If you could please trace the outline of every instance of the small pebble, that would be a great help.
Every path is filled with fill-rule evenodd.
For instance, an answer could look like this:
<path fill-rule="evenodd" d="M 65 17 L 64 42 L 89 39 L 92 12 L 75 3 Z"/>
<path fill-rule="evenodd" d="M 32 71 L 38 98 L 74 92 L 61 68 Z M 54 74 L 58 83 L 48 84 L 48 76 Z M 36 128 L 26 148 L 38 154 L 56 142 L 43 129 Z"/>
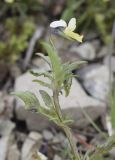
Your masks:
<path fill-rule="evenodd" d="M 44 130 L 43 133 L 43 138 L 48 141 L 53 139 L 53 135 L 50 131 L 46 130 Z"/>

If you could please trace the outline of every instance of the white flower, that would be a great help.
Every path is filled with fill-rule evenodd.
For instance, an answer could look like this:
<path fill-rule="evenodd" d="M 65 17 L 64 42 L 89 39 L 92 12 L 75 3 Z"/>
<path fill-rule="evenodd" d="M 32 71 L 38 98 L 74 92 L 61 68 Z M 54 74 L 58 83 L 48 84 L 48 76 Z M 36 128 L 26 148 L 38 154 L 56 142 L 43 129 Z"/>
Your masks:
<path fill-rule="evenodd" d="M 82 42 L 83 36 L 84 35 L 80 35 L 74 32 L 74 31 L 76 28 L 76 18 L 71 18 L 68 24 L 67 26 L 67 24 L 64 20 L 60 19 L 62 20 L 52 22 L 50 25 L 51 28 L 56 28 L 63 27 L 64 28 L 63 32 L 67 37 L 71 38 L 80 42 Z"/>

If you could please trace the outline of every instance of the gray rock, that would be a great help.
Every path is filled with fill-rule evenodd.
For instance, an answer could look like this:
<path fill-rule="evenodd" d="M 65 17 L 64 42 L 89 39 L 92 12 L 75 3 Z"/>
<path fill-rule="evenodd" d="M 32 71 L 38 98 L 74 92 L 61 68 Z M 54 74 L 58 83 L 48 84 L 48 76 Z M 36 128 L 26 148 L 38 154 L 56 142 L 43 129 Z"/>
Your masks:
<path fill-rule="evenodd" d="M 57 155 L 55 155 L 53 160 L 62 160 L 62 158 L 56 154 Z"/>
<path fill-rule="evenodd" d="M 100 40 L 99 39 L 97 40 L 98 39 L 91 41 L 91 43 L 95 49 L 96 53 L 99 51 L 100 47 Z"/>
<path fill-rule="evenodd" d="M 41 68 L 41 66 L 45 68 L 43 69 L 47 69 L 49 67 L 47 63 L 41 58 L 39 57 L 34 57 L 36 58 L 32 59 L 32 65 L 38 68 Z M 45 55 L 42 53 L 41 53 L 41 54 Z"/>
<path fill-rule="evenodd" d="M 97 55 L 98 58 L 101 58 L 107 55 L 108 55 L 108 47 L 107 46 L 103 46 L 100 50 Z"/>
<path fill-rule="evenodd" d="M 15 144 L 11 146 L 10 146 L 8 151 L 7 160 L 20 160 L 20 153 L 18 149 L 16 144 Z"/>
<path fill-rule="evenodd" d="M 29 138 L 34 140 L 35 141 L 39 142 L 39 144 L 42 139 L 42 135 L 37 132 L 30 132 L 29 137 L 28 135 Z"/>
<path fill-rule="evenodd" d="M 40 134 L 36 132 L 31 132 L 28 137 L 25 141 L 22 147 L 21 152 L 21 160 L 28 160 L 26 159 L 31 160 L 34 153 L 39 147 L 40 146 L 42 137 L 41 134 Z"/>
<path fill-rule="evenodd" d="M 109 55 L 105 57 L 104 60 L 104 64 L 109 68 L 110 68 L 113 73 L 115 73 L 115 56 L 111 56 L 111 58 Z"/>
<path fill-rule="evenodd" d="M 109 153 L 110 153 L 111 157 L 115 158 L 115 148 L 112 148 Z"/>
<path fill-rule="evenodd" d="M 37 153 L 41 160 L 48 160 L 47 157 L 40 152 L 37 152 Z"/>
<path fill-rule="evenodd" d="M 0 114 L 3 114 L 5 108 L 5 104 L 2 102 L 0 102 Z"/>
<path fill-rule="evenodd" d="M 11 118 L 12 118 L 13 114 L 13 107 L 14 97 L 12 97 L 7 94 L 3 92 L 0 92 L 0 116 L 3 118 L 8 118 L 6 119 Z"/>
<path fill-rule="evenodd" d="M 6 160 L 6 156 L 7 154 L 9 141 L 9 137 L 5 136 L 7 137 L 2 137 L 0 140 L 0 160 Z"/>
<path fill-rule="evenodd" d="M 80 78 L 83 82 L 83 84 L 88 93 L 92 96 L 96 98 L 105 102 L 107 102 L 110 86 L 109 83 L 110 83 L 109 80 L 109 72 L 108 67 L 104 66 L 106 65 L 101 65 L 95 64 L 97 65 L 90 65 L 80 70 L 78 73 L 80 77 Z"/>
<path fill-rule="evenodd" d="M 91 46 L 91 44 L 87 42 L 78 46 L 72 46 L 70 50 L 70 51 L 75 53 L 81 57 L 82 59 L 87 60 L 93 60 L 96 56 L 96 52 L 93 46 L 92 44 Z"/>
<path fill-rule="evenodd" d="M 12 65 L 10 69 L 10 73 L 13 78 L 16 78 L 21 75 L 21 69 L 16 65 Z"/>
<path fill-rule="evenodd" d="M 84 36 L 85 40 L 90 41 L 96 39 L 98 37 L 98 33 L 97 32 L 93 30 L 94 31 L 89 31 L 87 34 L 86 32 Z"/>
<path fill-rule="evenodd" d="M 68 141 L 67 137 L 61 132 L 60 132 L 56 134 L 53 138 L 52 142 L 55 143 L 59 143 L 63 146 L 61 147 L 68 147 L 66 146 L 70 147 Z"/>
<path fill-rule="evenodd" d="M 24 132 L 15 131 L 16 140 L 19 142 L 21 141 L 23 143 L 27 137 L 27 134 L 23 133 Z"/>
<path fill-rule="evenodd" d="M 53 135 L 52 132 L 48 131 L 49 130 L 44 130 L 43 133 L 43 137 L 45 140 L 49 140 L 48 141 L 53 139 Z"/>
<path fill-rule="evenodd" d="M 0 135 L 3 136 L 7 136 L 11 134 L 11 133 L 15 127 L 15 123 L 11 122 L 10 120 L 0 119 Z"/>
<path fill-rule="evenodd" d="M 60 95 L 59 100 L 60 98 L 60 104 L 63 112 L 69 116 L 74 120 L 76 125 L 80 127 L 84 127 L 85 125 L 89 123 L 84 116 L 81 110 L 81 108 L 85 109 L 88 113 L 91 118 L 94 119 L 103 114 L 105 110 L 105 104 L 93 98 L 88 96 L 80 85 L 79 82 L 74 79 L 73 80 L 73 81 L 70 93 L 68 97 L 63 96 L 65 95 Z M 24 111 L 23 107 L 19 107 L 22 106 L 23 106 L 23 102 L 18 100 L 17 101 L 16 114 L 18 119 L 22 119 L 26 121 L 27 123 L 28 128 L 34 130 L 41 130 L 51 125 L 48 120 L 38 114 L 30 112 Z M 39 91 L 40 89 L 45 90 L 51 95 L 52 95 L 52 91 L 47 88 L 43 87 L 38 84 L 32 82 L 32 81 L 34 78 L 31 74 L 27 73 L 23 74 L 23 75 L 16 79 L 15 87 L 15 91 L 28 91 L 26 90 L 33 92 L 38 97 L 41 104 L 44 105 L 43 101 L 39 93 Z M 44 81 L 49 82 L 46 78 L 42 77 L 40 77 L 39 80 L 43 80 Z"/>
<path fill-rule="evenodd" d="M 19 106 L 17 107 L 15 109 L 17 119 L 26 121 L 27 126 L 30 131 L 41 131 L 46 128 L 51 124 L 48 120 L 48 119 L 43 116 L 43 115 L 35 113 L 25 110 L 21 102 L 20 108 Z M 19 103 L 17 104 L 19 105 Z"/>

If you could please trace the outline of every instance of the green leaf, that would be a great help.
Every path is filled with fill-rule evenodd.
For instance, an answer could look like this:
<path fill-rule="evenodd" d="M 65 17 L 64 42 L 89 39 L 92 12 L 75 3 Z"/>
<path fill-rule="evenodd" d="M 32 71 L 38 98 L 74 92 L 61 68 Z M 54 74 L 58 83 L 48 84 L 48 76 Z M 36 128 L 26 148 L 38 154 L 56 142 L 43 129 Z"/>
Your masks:
<path fill-rule="evenodd" d="M 30 72 L 33 76 L 37 77 L 42 76 L 49 78 L 51 80 L 53 80 L 53 76 L 52 78 L 51 73 L 47 72 L 44 72 L 40 73 L 30 70 Z"/>
<path fill-rule="evenodd" d="M 64 64 L 64 70 L 70 72 L 78 68 L 82 65 L 88 63 L 85 61 L 78 61 L 74 62 L 70 64 L 67 64 L 69 63 Z"/>
<path fill-rule="evenodd" d="M 36 94 L 26 91 L 24 92 L 15 92 L 11 93 L 11 94 L 16 96 L 20 98 L 22 101 L 23 99 L 23 103 L 24 102 L 27 109 L 30 109 L 32 107 L 40 107 L 40 105 L 39 101 L 35 95 Z"/>
<path fill-rule="evenodd" d="M 44 107 L 40 107 L 39 112 L 40 110 L 40 113 L 44 115 L 51 120 L 53 120 L 57 119 L 57 117 L 55 111 L 53 109 L 49 109 L 48 107 L 48 109 Z"/>
<path fill-rule="evenodd" d="M 45 62 L 49 64 L 50 67 L 51 65 L 51 64 L 50 60 L 48 56 L 45 56 L 41 53 L 36 53 L 36 55 L 40 56 Z"/>
<path fill-rule="evenodd" d="M 52 99 L 46 91 L 42 90 L 39 91 L 46 106 L 51 107 L 52 107 Z"/>
<path fill-rule="evenodd" d="M 65 80 L 63 84 L 64 86 L 65 95 L 68 96 L 71 88 L 72 82 L 72 78 L 67 78 L 69 79 Z"/>
<path fill-rule="evenodd" d="M 69 125 L 73 123 L 73 120 L 71 119 L 67 116 L 65 116 L 63 120 L 63 123 L 67 125 Z"/>
<path fill-rule="evenodd" d="M 41 85 L 45 87 L 48 87 L 49 89 L 53 89 L 52 88 L 51 84 L 47 83 L 37 79 L 33 80 L 33 82 L 39 83 Z"/>
<path fill-rule="evenodd" d="M 105 154 L 107 154 L 114 146 L 115 148 L 115 138 L 114 137 L 110 137 L 107 141 L 107 142 L 97 147 L 98 152 L 104 155 Z"/>
<path fill-rule="evenodd" d="M 115 147 L 115 138 L 114 137 L 110 137 L 107 141 L 108 142 L 101 144 L 103 145 L 98 145 L 94 151 L 89 151 L 89 153 L 87 154 L 90 158 L 88 159 L 93 160 L 106 160 L 101 156 L 103 156 L 109 153 L 110 150 L 114 147 Z"/>
<path fill-rule="evenodd" d="M 96 154 L 91 157 L 90 156 L 90 160 L 106 160 L 101 156 L 102 155 Z"/>
<path fill-rule="evenodd" d="M 115 130 L 115 86 L 114 84 L 113 94 L 112 92 L 111 99 L 111 120 L 113 129 Z"/>
<path fill-rule="evenodd" d="M 60 83 L 63 81 L 63 76 L 60 75 L 63 75 L 63 70 L 60 58 L 58 56 L 55 50 L 52 46 L 45 42 L 42 42 L 43 47 L 44 47 L 47 52 L 51 62 L 52 66 L 52 68 L 54 75 L 55 80 L 57 80 L 57 83 L 61 85 Z"/>

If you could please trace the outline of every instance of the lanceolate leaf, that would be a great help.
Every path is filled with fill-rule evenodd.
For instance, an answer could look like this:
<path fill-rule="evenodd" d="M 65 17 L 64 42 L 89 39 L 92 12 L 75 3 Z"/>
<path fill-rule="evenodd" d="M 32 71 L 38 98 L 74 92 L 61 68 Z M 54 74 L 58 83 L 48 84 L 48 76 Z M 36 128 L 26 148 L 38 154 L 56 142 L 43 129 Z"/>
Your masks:
<path fill-rule="evenodd" d="M 36 94 L 26 91 L 24 92 L 13 92 L 12 95 L 14 95 L 18 97 L 24 102 L 27 109 L 30 109 L 32 107 L 36 107 L 36 108 L 40 107 L 40 105 L 39 101 L 35 95 Z"/>
<path fill-rule="evenodd" d="M 105 155 L 103 154 L 107 154 L 114 146 L 115 148 L 115 138 L 111 138 L 111 136 L 107 141 L 107 142 L 97 147 L 97 149 L 99 153 Z"/>
<path fill-rule="evenodd" d="M 33 76 L 37 77 L 42 76 L 49 78 L 51 81 L 53 78 L 49 72 L 44 72 L 40 73 L 30 70 L 30 72 Z"/>
<path fill-rule="evenodd" d="M 51 120 L 53 119 L 57 119 L 56 116 L 56 114 L 54 110 L 52 109 L 53 110 L 49 109 L 48 109 L 44 107 L 40 107 L 40 110 L 39 110 L 41 114 L 45 115 L 47 117 Z"/>
<path fill-rule="evenodd" d="M 41 43 L 43 44 L 43 46 L 46 50 L 50 59 L 52 65 L 52 69 L 56 80 L 58 79 L 59 80 L 60 75 L 63 75 L 63 70 L 62 65 L 60 59 L 57 54 L 53 47 L 47 43 L 45 42 Z M 61 79 L 60 80 L 61 82 Z"/>
<path fill-rule="evenodd" d="M 51 84 L 44 82 L 40 80 L 35 79 L 35 80 L 32 81 L 35 82 L 36 82 L 45 87 L 48 87 L 49 89 L 53 89 L 52 88 Z"/>
<path fill-rule="evenodd" d="M 110 150 L 114 147 L 115 147 L 115 138 L 114 137 L 110 137 L 107 141 L 107 142 L 101 145 L 97 146 L 95 150 L 91 152 L 88 153 L 88 154 L 90 158 L 90 160 L 105 160 L 101 157 L 109 153 Z"/>
<path fill-rule="evenodd" d="M 40 56 L 45 62 L 49 64 L 50 67 L 51 65 L 50 60 L 48 56 L 44 56 L 42 53 L 36 53 L 36 55 Z"/>
<path fill-rule="evenodd" d="M 51 107 L 52 107 L 52 99 L 46 91 L 42 90 L 39 91 L 46 106 Z"/>
<path fill-rule="evenodd" d="M 65 95 L 68 96 L 71 88 L 72 82 L 72 78 L 68 78 L 68 79 L 64 81 L 64 87 Z"/>
<path fill-rule="evenodd" d="M 80 61 L 78 62 L 74 62 L 70 64 L 66 63 L 68 64 L 65 64 L 64 69 L 65 71 L 70 72 L 80 67 L 81 65 L 86 63 L 86 61 Z"/>

